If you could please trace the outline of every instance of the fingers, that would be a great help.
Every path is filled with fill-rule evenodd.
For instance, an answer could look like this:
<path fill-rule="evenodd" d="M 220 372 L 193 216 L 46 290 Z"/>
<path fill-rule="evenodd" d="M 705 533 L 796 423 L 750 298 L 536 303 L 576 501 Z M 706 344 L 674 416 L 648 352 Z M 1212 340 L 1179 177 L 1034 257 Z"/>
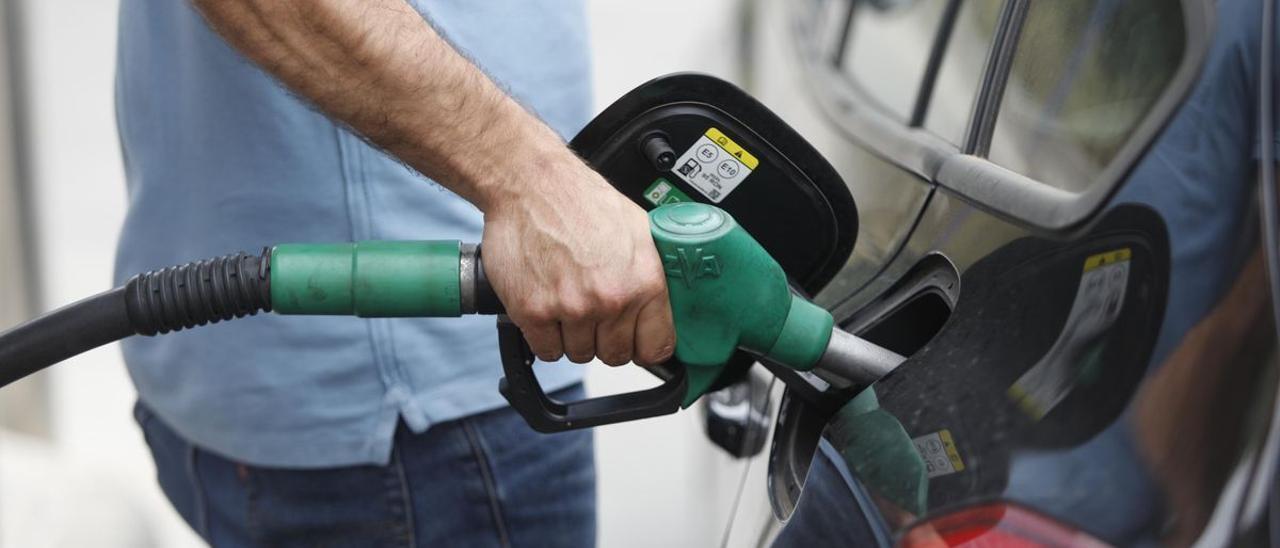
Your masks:
<path fill-rule="evenodd" d="M 671 357 L 675 347 L 676 337 L 673 327 L 672 311 L 664 290 L 660 296 L 649 300 L 639 312 L 635 323 L 634 354 L 632 358 L 638 365 L 649 366 L 661 364 Z"/>
<path fill-rule="evenodd" d="M 632 361 L 642 365 L 658 365 L 669 359 L 675 346 L 675 336 L 672 327 L 672 315 L 667 299 L 653 299 L 637 312 L 624 314 L 598 324 L 593 320 L 587 319 L 561 324 L 553 322 L 527 323 L 521 329 L 533 353 L 543 362 L 552 362 L 564 357 L 575 363 L 587 363 L 596 357 L 610 366 L 624 365 Z"/>
<path fill-rule="evenodd" d="M 632 360 L 634 339 L 638 311 L 638 307 L 629 307 L 619 315 L 597 325 L 596 332 L 596 352 L 601 361 L 611 366 L 624 365 Z"/>
<path fill-rule="evenodd" d="M 596 356 L 596 349 L 595 322 L 587 317 L 582 319 L 575 319 L 562 324 L 561 334 L 563 343 L 564 353 L 572 362 L 582 364 L 590 362 Z"/>
<path fill-rule="evenodd" d="M 551 362 L 559 360 L 564 355 L 561 332 L 558 324 L 554 322 L 538 322 L 534 323 L 526 322 L 521 327 L 521 331 L 534 354 L 542 361 Z"/>
<path fill-rule="evenodd" d="M 664 287 L 649 299 L 652 304 L 626 305 L 630 301 L 624 296 L 603 297 L 582 300 L 594 304 L 567 308 L 544 316 L 552 319 L 535 322 L 533 328 L 523 328 L 531 348 L 541 361 L 553 361 L 563 356 L 576 363 L 587 363 L 596 358 L 613 367 L 631 362 L 637 356 L 644 356 L 651 363 L 661 363 L 668 358 L 674 345 L 674 336 L 671 332 L 671 314 Z M 643 331 L 645 340 L 654 341 L 642 350 L 638 334 Z M 640 319 L 643 314 L 649 317 L 643 324 Z"/>

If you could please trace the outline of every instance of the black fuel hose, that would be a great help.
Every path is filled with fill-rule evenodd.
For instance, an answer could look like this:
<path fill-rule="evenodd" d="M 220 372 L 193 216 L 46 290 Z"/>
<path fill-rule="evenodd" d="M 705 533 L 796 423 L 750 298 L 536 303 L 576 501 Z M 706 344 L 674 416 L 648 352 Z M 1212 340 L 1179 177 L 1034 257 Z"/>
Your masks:
<path fill-rule="evenodd" d="M 0 387 L 80 353 L 134 334 L 127 315 L 125 288 L 116 288 L 58 309 L 48 314 L 16 327 L 0 335 Z"/>
<path fill-rule="evenodd" d="M 0 334 L 0 387 L 73 356 L 132 335 L 152 336 L 242 317 L 271 310 L 270 289 L 270 254 L 265 249 L 261 256 L 240 253 L 139 274 L 130 279 L 125 285 L 61 308 Z"/>

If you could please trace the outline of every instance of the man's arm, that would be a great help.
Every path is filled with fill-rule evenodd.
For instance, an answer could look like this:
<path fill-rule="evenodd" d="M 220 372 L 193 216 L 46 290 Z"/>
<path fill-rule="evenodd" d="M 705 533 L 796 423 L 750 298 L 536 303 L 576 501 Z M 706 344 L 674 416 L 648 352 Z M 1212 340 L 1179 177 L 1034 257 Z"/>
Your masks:
<path fill-rule="evenodd" d="M 574 155 L 553 131 L 523 109 L 455 50 L 404 0 L 192 0 L 213 28 L 235 47 L 297 93 L 403 161 L 476 205 L 486 215 L 483 239 L 486 269 L 496 292 L 538 356 L 546 361 L 565 355 L 579 364 L 597 356 L 615 366 L 632 359 L 643 364 L 659 363 L 671 355 L 675 340 L 663 271 L 649 233 L 647 216 Z"/>

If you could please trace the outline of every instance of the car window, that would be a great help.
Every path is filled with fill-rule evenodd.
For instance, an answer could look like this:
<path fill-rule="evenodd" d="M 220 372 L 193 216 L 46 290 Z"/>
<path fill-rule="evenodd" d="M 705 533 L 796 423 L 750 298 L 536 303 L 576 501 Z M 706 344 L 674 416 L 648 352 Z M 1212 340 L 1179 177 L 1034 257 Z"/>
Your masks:
<path fill-rule="evenodd" d="M 988 157 L 997 164 L 1057 188 L 1080 192 L 1104 169 L 1130 137 L 1174 77 L 1186 49 L 1181 3 L 1164 0 L 1135 0 L 1127 2 L 1104 0 L 1080 0 L 1069 2 L 1032 2 L 1028 9 L 997 116 Z"/>
<path fill-rule="evenodd" d="M 937 73 L 923 125 L 932 132 L 958 146 L 962 145 L 972 110 L 973 101 L 981 83 L 989 48 L 998 25 L 1001 3 L 989 0 L 961 2 L 961 4 Z"/>
<path fill-rule="evenodd" d="M 910 118 L 946 2 L 939 0 L 850 0 L 854 2 L 842 65 L 845 74 L 872 99 L 894 116 L 906 122 Z"/>

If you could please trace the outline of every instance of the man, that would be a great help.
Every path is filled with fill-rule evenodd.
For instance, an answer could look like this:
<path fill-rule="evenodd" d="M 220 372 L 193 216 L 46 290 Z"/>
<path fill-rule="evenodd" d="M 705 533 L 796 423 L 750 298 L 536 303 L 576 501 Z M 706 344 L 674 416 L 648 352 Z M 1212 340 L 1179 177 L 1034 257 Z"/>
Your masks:
<path fill-rule="evenodd" d="M 484 242 L 487 273 L 509 312 L 542 360 L 658 363 L 669 356 L 675 344 L 665 283 L 644 214 L 570 152 L 561 140 L 586 122 L 589 94 L 584 5 L 563 0 L 493 2 L 374 0 L 194 0 L 194 6 L 170 0 L 122 0 L 117 93 L 119 127 L 130 188 L 130 208 L 119 246 L 118 277 L 199 257 L 283 242 L 453 238 Z M 124 345 L 126 360 L 139 392 L 137 415 L 156 459 L 160 484 L 181 515 L 211 544 L 504 545 L 583 545 L 594 541 L 594 476 L 590 434 L 535 435 L 501 400 L 496 390 L 499 367 L 492 318 L 379 320 L 262 317 Z M 542 382 L 565 398 L 581 394 L 580 371 L 571 365 L 549 366 Z M 509 91 L 509 96 L 464 54 Z"/>

